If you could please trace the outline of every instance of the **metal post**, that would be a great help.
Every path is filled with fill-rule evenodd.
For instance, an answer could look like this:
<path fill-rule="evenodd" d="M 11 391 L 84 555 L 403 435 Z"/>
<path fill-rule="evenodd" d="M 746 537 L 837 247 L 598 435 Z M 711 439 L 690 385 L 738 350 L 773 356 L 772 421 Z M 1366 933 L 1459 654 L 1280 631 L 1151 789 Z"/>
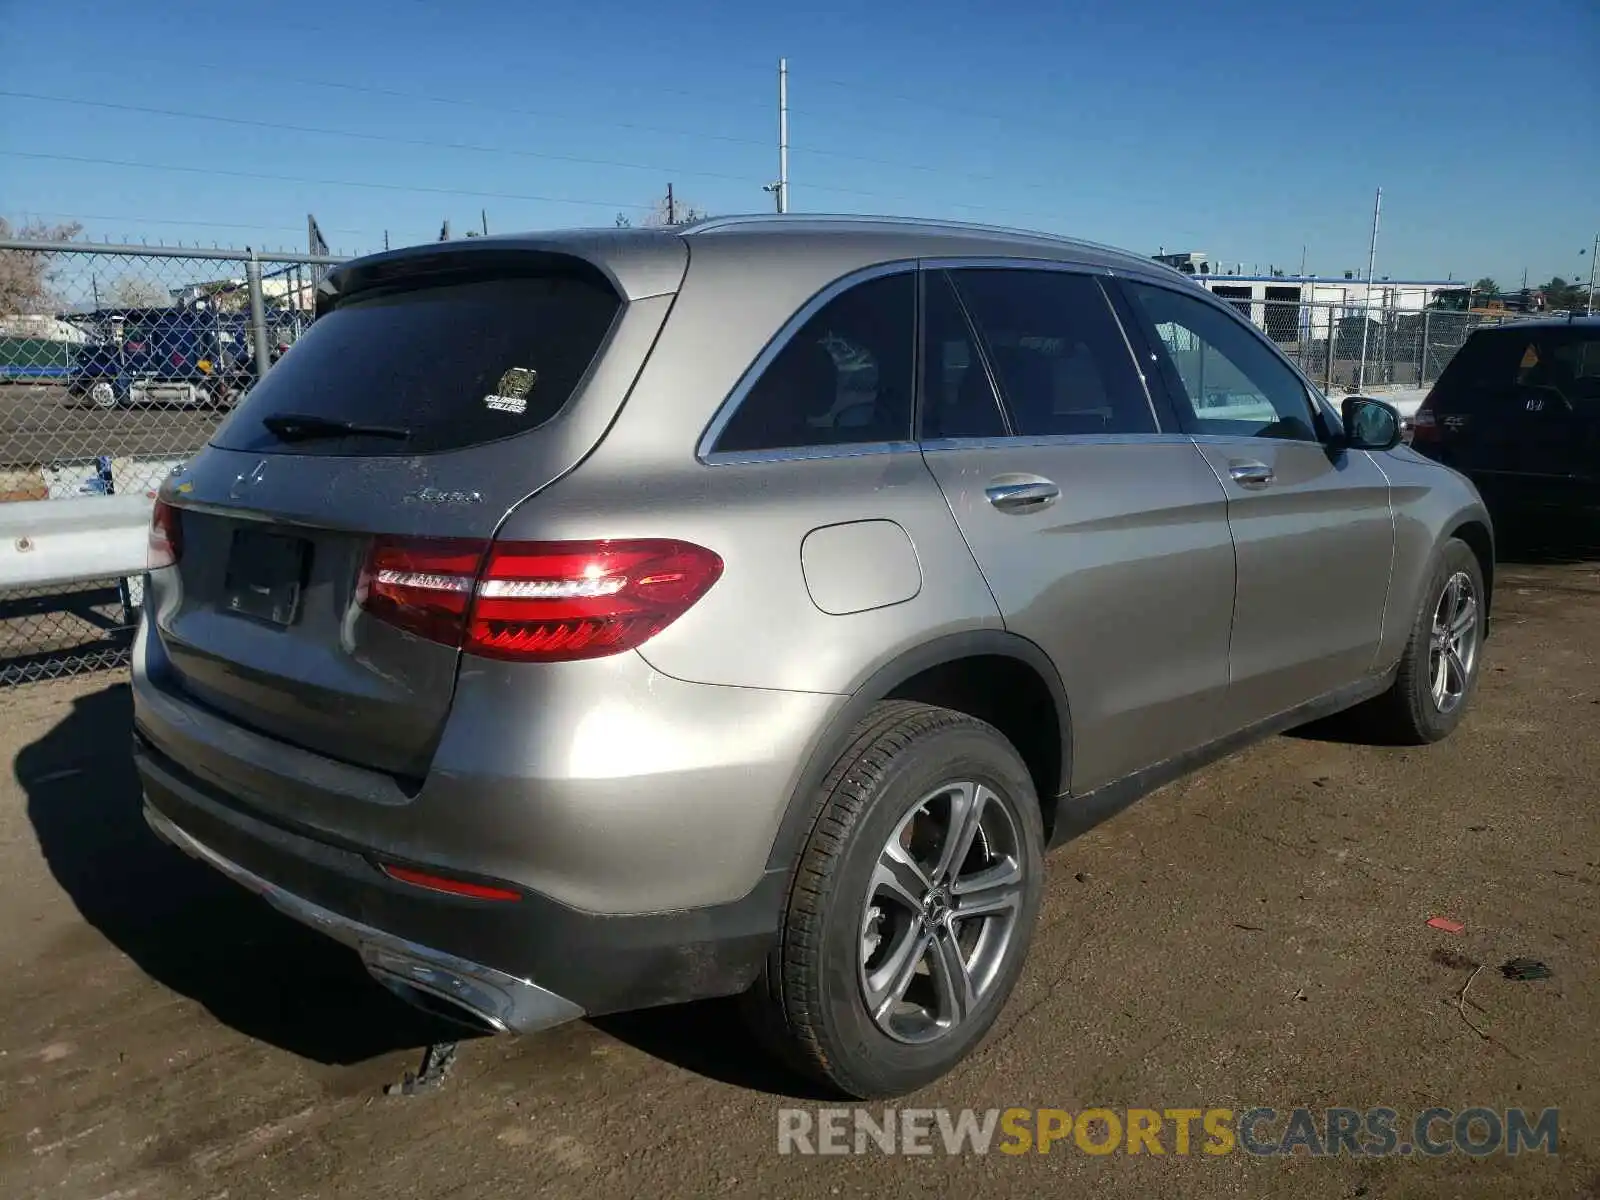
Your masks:
<path fill-rule="evenodd" d="M 1335 352 L 1335 341 L 1336 309 L 1330 301 L 1327 307 L 1328 321 L 1328 335 L 1326 343 L 1324 380 L 1323 389 L 1325 394 L 1330 393 L 1333 387 Z"/>
<path fill-rule="evenodd" d="M 1374 279 L 1376 246 L 1378 236 L 1381 207 L 1381 187 L 1377 189 L 1369 250 L 1369 264 L 1366 281 L 1366 294 L 1364 299 L 1361 350 L 1356 382 L 1356 391 L 1359 395 L 1364 391 L 1366 368 L 1366 359 L 1370 326 L 1371 291 Z"/>
<path fill-rule="evenodd" d="M 1427 381 L 1427 367 L 1431 346 L 1430 339 L 1431 317 L 1431 309 L 1425 305 L 1423 313 L 1422 338 L 1422 343 L 1418 374 L 1418 387 L 1425 386 Z"/>
<path fill-rule="evenodd" d="M 673 184 L 668 182 L 666 192 L 666 221 L 667 225 L 671 226 L 676 224 L 676 217 Z"/>
<path fill-rule="evenodd" d="M 270 365 L 270 353 L 265 319 L 261 267 L 255 254 L 252 250 L 246 265 L 247 285 L 249 300 L 256 373 L 258 380 L 264 377 Z"/>
<path fill-rule="evenodd" d="M 1591 251 L 1591 267 L 1585 311 L 1587 315 L 1592 315 L 1594 307 L 1596 280 L 1596 258 L 1600 256 L 1600 234 L 1596 234 Z"/>
<path fill-rule="evenodd" d="M 789 212 L 788 195 L 788 112 L 787 89 L 787 58 L 780 58 L 779 67 L 779 173 L 776 191 L 777 213 L 782 214 Z"/>

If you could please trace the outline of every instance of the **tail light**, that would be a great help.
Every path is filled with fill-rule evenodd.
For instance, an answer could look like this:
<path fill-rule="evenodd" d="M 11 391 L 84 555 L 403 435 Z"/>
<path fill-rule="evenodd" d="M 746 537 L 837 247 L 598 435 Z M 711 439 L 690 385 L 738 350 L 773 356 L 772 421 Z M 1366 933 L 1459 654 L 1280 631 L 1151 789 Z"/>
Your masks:
<path fill-rule="evenodd" d="M 1431 392 L 1414 415 L 1412 422 L 1412 444 L 1423 443 L 1436 443 L 1441 440 L 1442 432 L 1434 406 L 1434 398 Z"/>
<path fill-rule="evenodd" d="M 158 498 L 154 505 L 148 537 L 147 560 L 147 570 L 154 570 L 174 566 L 180 560 L 182 545 L 181 518 L 178 510 Z"/>
<path fill-rule="evenodd" d="M 369 556 L 358 593 L 362 607 L 380 619 L 423 637 L 482 657 L 529 662 L 550 662 L 601 657 L 633 649 L 659 633 L 696 603 L 720 577 L 724 563 L 714 552 L 686 542 L 656 539 L 561 542 L 476 542 L 455 540 L 378 538 Z"/>

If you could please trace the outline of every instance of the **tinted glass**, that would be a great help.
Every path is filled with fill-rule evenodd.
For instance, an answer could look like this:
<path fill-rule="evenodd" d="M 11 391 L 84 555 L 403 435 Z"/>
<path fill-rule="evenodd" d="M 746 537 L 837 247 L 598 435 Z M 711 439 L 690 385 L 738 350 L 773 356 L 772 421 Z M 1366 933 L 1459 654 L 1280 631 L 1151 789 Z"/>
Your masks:
<path fill-rule="evenodd" d="M 925 282 L 922 393 L 922 432 L 925 439 L 997 437 L 1007 433 L 998 402 L 974 342 L 971 329 L 958 304 L 947 277 L 941 272 L 930 272 Z"/>
<path fill-rule="evenodd" d="M 1017 436 L 1131 434 L 1156 432 L 1156 422 L 1124 339 L 1098 283 L 1090 277 L 1063 272 L 1008 269 L 954 271 L 951 276 L 984 343 Z"/>
<path fill-rule="evenodd" d="M 902 272 L 860 283 L 827 303 L 798 330 L 751 388 L 717 439 L 714 449 L 719 452 L 743 452 L 910 440 L 915 323 L 914 272 Z"/>
<path fill-rule="evenodd" d="M 1206 301 L 1161 288 L 1131 283 L 1125 285 L 1130 297 L 1154 327 L 1164 359 L 1164 370 L 1182 419 L 1193 433 L 1232 436 L 1259 436 L 1316 441 L 1308 395 L 1298 376 L 1272 352 L 1263 337 Z"/>
<path fill-rule="evenodd" d="M 410 430 L 406 440 L 353 435 L 293 442 L 293 452 L 374 455 L 427 453 L 478 444 L 526 432 L 549 420 L 564 406 L 600 348 L 619 307 L 618 297 L 600 284 L 569 277 L 477 279 L 354 298 L 319 318 L 248 395 L 233 418 L 220 429 L 215 442 L 229 449 L 287 449 L 262 423 L 263 418 L 292 414 Z"/>

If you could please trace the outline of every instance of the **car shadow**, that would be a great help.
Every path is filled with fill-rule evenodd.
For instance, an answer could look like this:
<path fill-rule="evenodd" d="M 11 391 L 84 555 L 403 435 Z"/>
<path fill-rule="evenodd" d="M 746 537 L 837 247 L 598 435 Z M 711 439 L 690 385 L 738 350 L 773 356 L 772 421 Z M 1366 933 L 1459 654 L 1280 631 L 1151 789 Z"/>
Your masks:
<path fill-rule="evenodd" d="M 1536 516 L 1524 514 L 1511 515 L 1490 511 L 1496 526 L 1496 550 L 1498 563 L 1506 565 L 1561 565 L 1600 561 L 1600 513 L 1558 512 Z"/>
<path fill-rule="evenodd" d="M 739 999 L 731 997 L 592 1018 L 591 1025 L 644 1053 L 685 1070 L 736 1087 L 782 1097 L 813 1102 L 837 1101 L 841 1095 L 787 1067 L 753 1035 L 739 1010 Z"/>
<path fill-rule="evenodd" d="M 220 1021 L 242 1033 L 322 1064 L 352 1064 L 394 1051 L 462 1037 L 465 1029 L 414 1010 L 371 980 L 350 950 L 284 917 L 259 898 L 157 839 L 143 820 L 141 791 L 131 757 L 131 695 L 125 682 L 76 698 L 71 711 L 43 736 L 18 752 L 12 769 L 27 798 L 27 811 L 49 870 L 83 917 L 151 978 L 201 1004 Z"/>
<path fill-rule="evenodd" d="M 372 981 L 350 950 L 282 915 L 261 899 L 156 838 L 143 820 L 141 791 L 130 753 L 132 709 L 130 687 L 120 682 L 80 697 L 50 731 L 18 752 L 12 770 L 27 796 L 28 815 L 49 870 L 84 918 L 152 979 L 204 1006 L 217 1020 L 244 1034 L 321 1064 L 352 1065 L 395 1051 L 473 1036 L 469 1029 L 415 1010 Z M 747 1031 L 731 998 L 594 1018 L 591 1025 L 646 1054 L 721 1082 L 776 1095 L 822 1099 L 828 1094 L 776 1062 Z"/>

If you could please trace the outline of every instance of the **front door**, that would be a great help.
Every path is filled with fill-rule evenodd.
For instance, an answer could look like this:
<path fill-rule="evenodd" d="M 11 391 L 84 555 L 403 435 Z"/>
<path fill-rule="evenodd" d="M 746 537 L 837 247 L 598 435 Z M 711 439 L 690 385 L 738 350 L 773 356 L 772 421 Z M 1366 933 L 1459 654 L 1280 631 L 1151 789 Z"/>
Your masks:
<path fill-rule="evenodd" d="M 1255 328 L 1203 296 L 1131 280 L 1123 285 L 1142 326 L 1173 404 L 1228 497 L 1228 516 L 1237 558 L 1237 584 L 1230 654 L 1229 725 L 1240 728 L 1366 678 L 1374 669 L 1385 617 L 1394 539 L 1387 478 L 1365 451 L 1330 451 L 1321 438 L 1305 383 Z"/>
<path fill-rule="evenodd" d="M 1234 554 L 1226 517 L 1226 494 L 1206 460 L 1187 437 L 1161 428 L 1101 283 L 1090 274 L 1000 267 L 924 271 L 924 364 L 921 394 L 921 436 L 924 452 L 1010 629 L 1043 647 L 1060 671 L 1072 709 L 1072 791 L 1085 792 L 1204 743 L 1218 734 L 1233 606 Z"/>

